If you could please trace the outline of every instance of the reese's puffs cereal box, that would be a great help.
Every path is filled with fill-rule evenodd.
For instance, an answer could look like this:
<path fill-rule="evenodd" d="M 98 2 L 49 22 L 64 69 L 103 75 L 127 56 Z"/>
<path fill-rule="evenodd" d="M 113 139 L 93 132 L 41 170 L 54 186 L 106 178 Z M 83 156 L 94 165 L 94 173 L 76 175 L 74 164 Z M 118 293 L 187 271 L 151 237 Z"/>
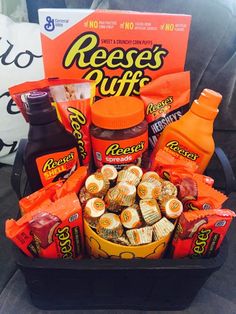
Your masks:
<path fill-rule="evenodd" d="M 159 76 L 169 73 L 180 72 L 184 70 L 191 16 L 187 15 L 152 13 L 146 13 L 127 11 L 91 10 L 70 9 L 39 9 L 44 67 L 46 77 L 75 78 L 82 78 L 96 81 L 97 95 L 103 97 L 109 96 L 132 95 L 138 95 L 140 88 Z"/>

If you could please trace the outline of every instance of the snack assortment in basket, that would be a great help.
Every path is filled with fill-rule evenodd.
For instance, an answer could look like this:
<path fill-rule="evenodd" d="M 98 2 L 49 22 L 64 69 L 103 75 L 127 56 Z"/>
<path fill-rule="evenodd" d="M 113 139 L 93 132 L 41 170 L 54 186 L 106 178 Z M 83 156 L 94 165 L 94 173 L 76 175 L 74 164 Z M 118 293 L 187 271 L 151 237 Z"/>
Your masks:
<path fill-rule="evenodd" d="M 213 188 L 214 180 L 202 174 L 214 152 L 213 125 L 222 96 L 218 93 L 205 88 L 188 110 L 190 94 L 190 73 L 184 70 L 184 65 L 191 17 L 185 15 L 115 11 L 73 10 L 65 11 L 42 8 L 39 13 L 43 55 L 46 78 L 40 81 L 22 83 L 9 89 L 10 93 L 26 120 L 30 122 L 29 140 L 23 157 L 32 193 L 18 201 L 22 217 L 17 221 L 10 219 L 6 221 L 6 235 L 27 255 L 32 257 L 78 259 L 84 257 L 85 243 L 88 256 L 96 258 L 161 258 L 172 241 L 172 254 L 174 258 L 214 255 L 219 248 L 234 216 L 233 212 L 221 208 L 227 197 Z M 98 99 L 94 104 L 95 92 Z M 97 21 L 96 28 L 90 29 Z M 44 24 L 50 18 L 52 22 Z"/>

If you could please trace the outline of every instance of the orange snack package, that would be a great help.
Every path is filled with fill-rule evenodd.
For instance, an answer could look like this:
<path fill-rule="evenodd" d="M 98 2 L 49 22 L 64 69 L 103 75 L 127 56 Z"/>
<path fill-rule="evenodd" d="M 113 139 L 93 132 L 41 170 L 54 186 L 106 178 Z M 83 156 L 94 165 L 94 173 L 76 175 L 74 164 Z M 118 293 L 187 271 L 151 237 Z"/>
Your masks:
<path fill-rule="evenodd" d="M 233 211 L 226 209 L 214 209 L 210 210 L 204 210 L 185 212 L 181 215 L 178 223 L 174 237 L 172 243 L 173 255 L 172 255 L 174 259 L 186 257 L 186 256 L 193 257 L 210 257 L 215 255 L 221 244 L 227 232 L 233 217 L 235 217 L 236 215 Z"/>
<path fill-rule="evenodd" d="M 208 209 L 221 208 L 222 204 L 227 200 L 227 197 L 222 193 L 216 190 L 212 187 L 214 180 L 210 177 L 195 173 L 197 167 L 196 163 L 188 162 L 182 159 L 178 159 L 163 150 L 159 150 L 151 164 L 151 170 L 156 170 L 161 177 L 170 181 L 178 187 L 178 197 L 182 202 L 184 206 L 184 210 L 195 210 Z"/>
<path fill-rule="evenodd" d="M 90 134 L 89 129 L 91 122 L 91 104 L 93 103 L 95 91 L 95 87 L 94 82 L 86 80 L 76 79 L 59 79 L 56 78 L 52 79 L 45 79 L 37 81 L 27 82 L 8 88 L 11 96 L 17 105 L 27 122 L 28 120 L 26 111 L 27 103 L 27 97 L 31 91 L 46 91 L 50 96 L 52 105 L 56 108 L 58 118 L 69 132 L 73 134 L 77 142 L 82 160 L 82 165 L 88 165 L 91 158 Z"/>
<path fill-rule="evenodd" d="M 36 209 L 26 214 L 17 221 L 11 219 L 7 220 L 5 228 L 7 237 L 11 240 L 27 255 L 33 257 L 53 258 L 74 259 L 80 259 L 83 255 L 84 240 L 83 237 L 83 227 L 82 210 L 78 199 L 75 193 L 70 193 L 63 197 L 42 207 L 40 206 Z"/>
<path fill-rule="evenodd" d="M 140 98 L 144 101 L 145 105 L 145 114 L 148 124 L 149 138 L 149 142 L 150 148 L 154 148 L 156 144 L 161 133 L 167 125 L 177 120 L 187 111 L 190 98 L 190 71 L 169 74 L 159 77 L 151 82 L 140 89 Z"/>
<path fill-rule="evenodd" d="M 212 187 L 203 182 L 202 178 L 194 176 L 191 179 L 194 183 L 195 186 L 196 184 L 197 194 L 196 198 L 192 197 L 190 196 L 192 195 L 187 195 L 185 190 L 184 195 L 182 190 L 182 194 L 181 196 L 182 179 L 180 182 L 177 186 L 179 191 L 178 196 L 178 197 L 182 202 L 184 206 L 184 210 L 199 210 L 208 209 L 221 208 L 223 203 L 227 200 L 227 196 L 220 192 L 216 190 Z M 182 178 L 185 179 L 186 177 Z"/>
<path fill-rule="evenodd" d="M 20 210 L 22 216 L 33 210 L 38 207 L 41 206 L 51 203 L 52 200 L 54 200 L 55 194 L 57 189 L 58 189 L 63 186 L 63 181 L 61 180 L 59 181 L 53 182 L 44 187 L 37 191 L 23 198 L 19 201 Z"/>
<path fill-rule="evenodd" d="M 63 182 L 62 180 L 54 182 L 27 196 L 23 198 L 19 201 L 20 210 L 22 216 L 31 211 L 32 211 L 40 206 L 41 208 L 62 197 L 69 193 L 74 193 L 78 194 L 80 190 L 84 183 L 88 173 L 88 166 L 82 166 L 77 168 L 67 180 Z"/>
<path fill-rule="evenodd" d="M 85 78 L 96 82 L 96 94 L 100 97 L 138 95 L 140 88 L 152 80 L 164 74 L 183 71 L 184 67 L 191 19 L 190 15 L 139 12 L 112 10 L 106 10 L 58 9 L 39 9 L 39 16 L 44 66 L 46 77 L 56 77 Z"/>
<path fill-rule="evenodd" d="M 156 154 L 155 150 L 154 150 L 150 158 L 150 170 L 158 172 L 159 175 L 163 178 L 170 181 L 175 184 L 183 173 L 187 175 L 188 173 L 190 176 L 197 170 L 197 166 L 195 163 L 191 162 L 186 162 L 185 160 L 176 158 L 167 152 L 161 149 Z"/>
<path fill-rule="evenodd" d="M 68 194 L 69 193 L 74 193 L 78 194 L 79 193 L 82 186 L 83 186 L 86 179 L 88 175 L 88 168 L 87 166 L 83 166 L 78 168 L 72 174 L 64 183 L 60 188 L 56 190 L 56 193 L 55 198 L 58 199 Z"/>

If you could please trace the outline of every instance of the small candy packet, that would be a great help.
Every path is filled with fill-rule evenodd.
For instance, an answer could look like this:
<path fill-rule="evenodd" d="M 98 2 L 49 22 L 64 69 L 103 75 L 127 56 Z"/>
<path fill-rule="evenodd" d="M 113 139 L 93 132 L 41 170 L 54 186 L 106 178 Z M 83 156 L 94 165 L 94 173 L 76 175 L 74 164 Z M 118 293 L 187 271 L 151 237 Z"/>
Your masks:
<path fill-rule="evenodd" d="M 186 257 L 210 257 L 215 255 L 221 244 L 227 232 L 233 217 L 235 217 L 236 215 L 233 211 L 226 209 L 213 209 L 211 210 L 203 210 L 184 212 L 180 217 L 172 243 L 172 255 L 174 259 Z"/>

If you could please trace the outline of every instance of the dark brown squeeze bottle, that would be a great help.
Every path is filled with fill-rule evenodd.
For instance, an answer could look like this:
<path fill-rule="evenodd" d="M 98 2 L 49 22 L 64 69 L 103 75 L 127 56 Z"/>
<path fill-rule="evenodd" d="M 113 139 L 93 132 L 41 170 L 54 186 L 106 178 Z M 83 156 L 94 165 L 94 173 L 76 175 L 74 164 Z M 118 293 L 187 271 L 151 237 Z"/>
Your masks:
<path fill-rule="evenodd" d="M 33 92 L 27 96 L 28 104 L 27 112 L 30 126 L 28 136 L 28 142 L 25 149 L 24 158 L 24 164 L 30 187 L 33 192 L 50 183 L 67 177 L 80 165 L 79 158 L 79 151 L 76 140 L 73 135 L 68 132 L 60 122 L 57 117 L 55 108 L 51 105 L 48 94 L 45 92 Z"/>

